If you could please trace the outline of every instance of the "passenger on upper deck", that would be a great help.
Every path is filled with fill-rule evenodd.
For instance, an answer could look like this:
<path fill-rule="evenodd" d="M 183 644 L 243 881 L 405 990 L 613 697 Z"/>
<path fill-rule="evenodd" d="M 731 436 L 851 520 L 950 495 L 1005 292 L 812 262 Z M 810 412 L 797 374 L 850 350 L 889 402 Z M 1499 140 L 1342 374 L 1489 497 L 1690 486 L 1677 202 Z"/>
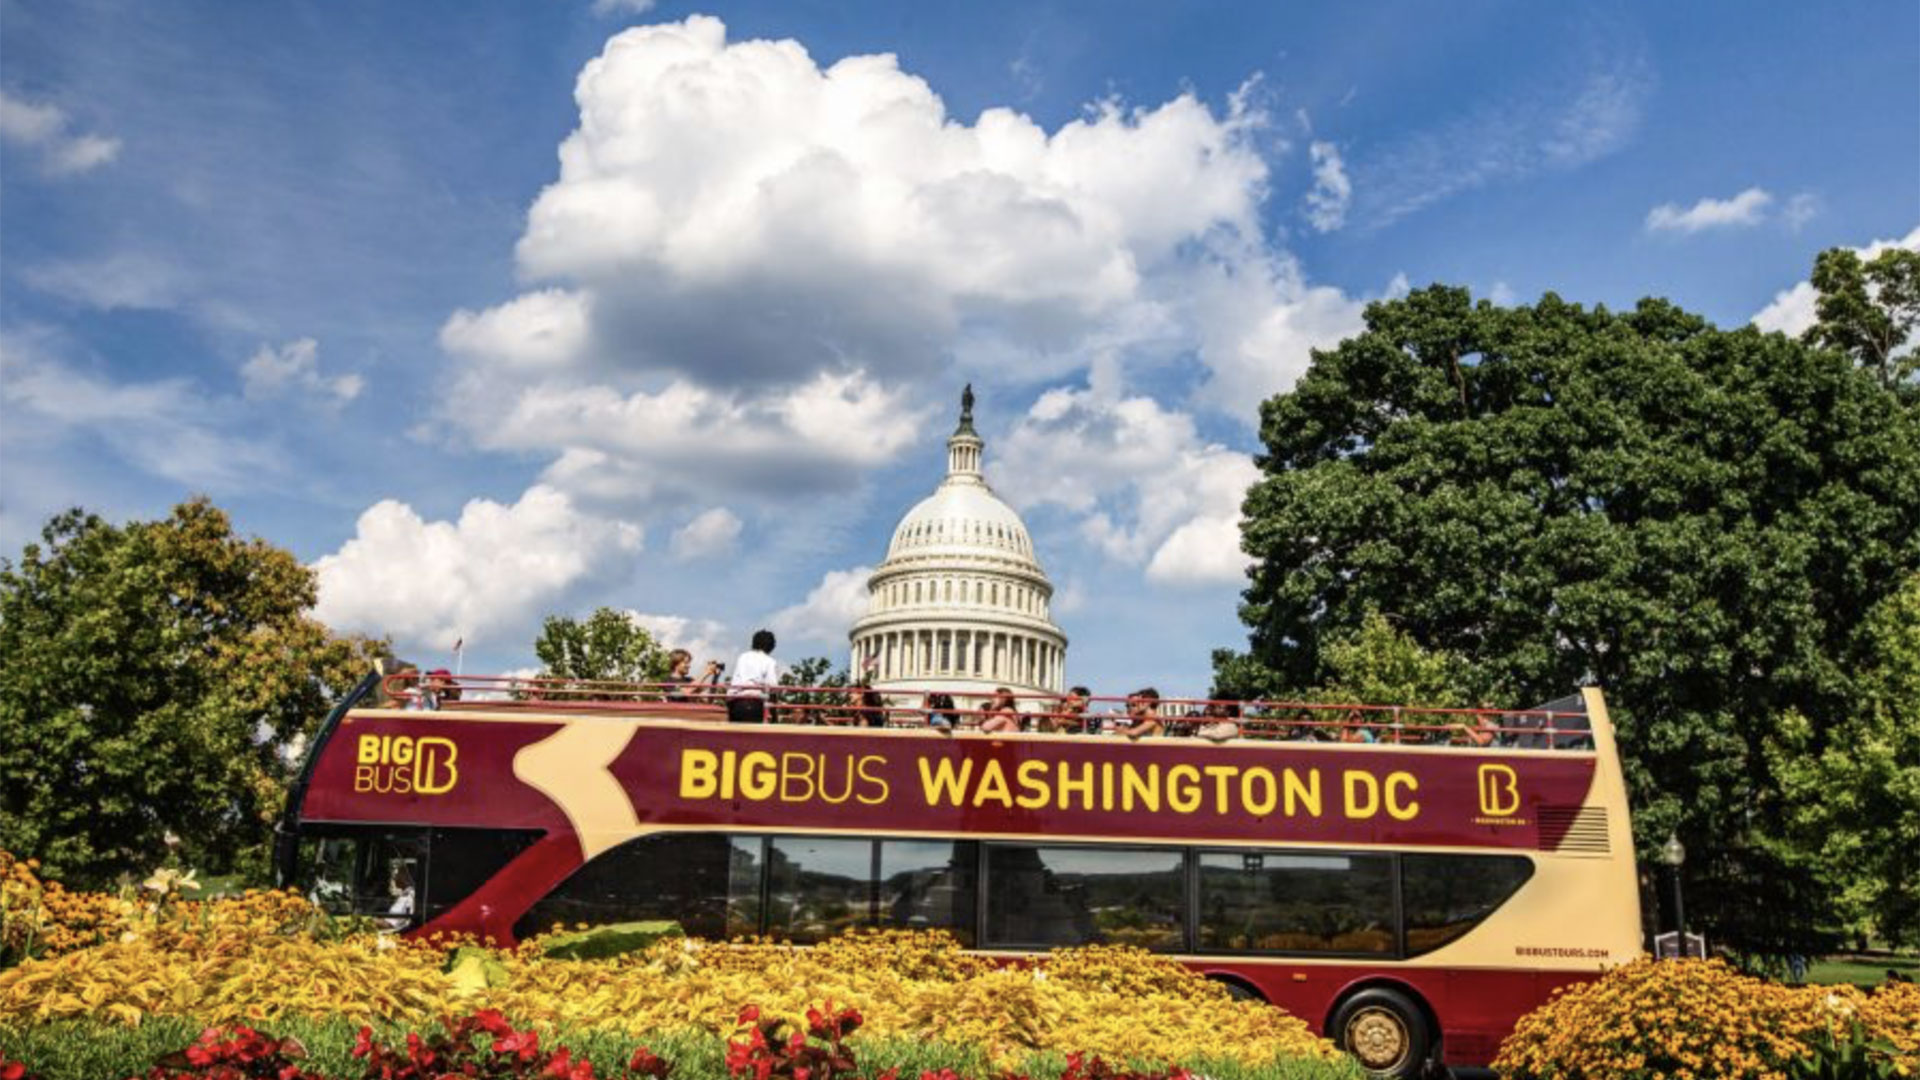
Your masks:
<path fill-rule="evenodd" d="M 993 695 L 982 708 L 979 729 L 986 733 L 1004 733 L 1019 732 L 1021 725 L 1020 716 L 1013 693 L 1008 687 L 997 687 Z"/>
<path fill-rule="evenodd" d="M 1235 700 L 1215 700 L 1208 703 L 1203 714 L 1205 720 L 1195 731 L 1198 736 L 1217 742 L 1222 742 L 1237 738 L 1240 734 L 1240 704 Z"/>
<path fill-rule="evenodd" d="M 1071 687 L 1065 696 L 1055 703 L 1051 714 L 1041 718 L 1043 732 L 1077 734 L 1085 732 L 1087 721 L 1086 715 L 1091 691 L 1084 686 Z"/>
<path fill-rule="evenodd" d="M 775 634 L 762 628 L 753 634 L 749 651 L 742 653 L 734 665 L 734 673 L 728 694 L 728 713 L 730 723 L 764 723 L 767 695 L 779 682 L 778 665 L 771 654 L 776 645 Z"/>
<path fill-rule="evenodd" d="M 690 685 L 692 681 L 690 673 L 693 659 L 692 655 L 687 649 L 675 648 L 669 654 L 669 672 L 661 681 L 670 688 L 666 698 L 671 701 L 686 701 L 690 696 L 684 691 L 676 688 Z"/>
<path fill-rule="evenodd" d="M 1122 728 L 1120 733 L 1132 739 L 1163 734 L 1164 723 L 1158 713 L 1160 696 L 1156 689 L 1148 687 L 1136 691 L 1128 696 L 1126 704 L 1129 726 Z"/>
<path fill-rule="evenodd" d="M 937 691 L 928 693 L 925 698 L 924 706 L 927 723 L 935 729 L 950 732 L 957 722 L 956 708 L 953 698 L 949 694 Z"/>

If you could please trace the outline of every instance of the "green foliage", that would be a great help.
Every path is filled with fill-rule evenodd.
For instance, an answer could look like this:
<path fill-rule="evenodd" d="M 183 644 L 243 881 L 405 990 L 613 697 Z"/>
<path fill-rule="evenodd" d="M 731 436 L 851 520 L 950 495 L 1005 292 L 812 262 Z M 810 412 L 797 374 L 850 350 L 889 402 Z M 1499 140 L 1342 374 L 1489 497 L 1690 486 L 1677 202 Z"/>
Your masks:
<path fill-rule="evenodd" d="M 1920 355 L 1911 346 L 1916 327 L 1920 325 L 1920 252 L 1891 247 L 1865 263 L 1853 249 L 1834 248 L 1819 255 L 1811 280 L 1819 295 L 1815 305 L 1819 322 L 1802 337 L 1809 343 L 1839 350 L 1876 375 L 1887 388 L 1902 387 L 1912 391 L 1911 379 L 1920 368 Z"/>
<path fill-rule="evenodd" d="M 280 812 L 294 764 L 287 753 L 313 731 L 336 699 L 386 651 L 384 643 L 339 637 L 305 614 L 316 600 L 315 576 L 284 549 L 235 535 L 225 514 L 202 498 L 178 506 L 166 520 L 113 525 L 76 509 L 53 518 L 16 563 L 0 559 L 0 776 L 0 847 L 42 861 L 44 874 L 84 887 L 142 874 L 167 858 L 166 834 L 179 837 L 178 860 L 212 872 L 263 872 L 271 824 Z"/>
<path fill-rule="evenodd" d="M 1436 707 L 1463 707 L 1473 703 L 1474 694 L 1467 688 L 1473 674 L 1460 658 L 1443 650 L 1428 650 L 1378 613 L 1369 613 L 1357 630 L 1328 639 L 1325 650 L 1326 683 L 1320 695 L 1330 701 Z"/>
<path fill-rule="evenodd" d="M 1753 330 L 1720 331 L 1663 301 L 1646 300 L 1630 313 L 1581 308 L 1549 295 L 1529 308 L 1473 304 L 1464 290 L 1436 286 L 1368 308 L 1365 332 L 1316 358 L 1296 387 L 1262 406 L 1263 477 L 1246 499 L 1242 542 L 1256 561 L 1241 613 L 1251 632 L 1248 653 L 1219 657 L 1218 681 L 1300 693 L 1333 681 L 1335 663 L 1373 612 L 1390 612 L 1411 642 L 1453 655 L 1451 685 L 1505 705 L 1531 705 L 1592 681 L 1606 687 L 1619 728 L 1641 837 L 1651 844 L 1677 829 L 1690 850 L 1688 909 L 1713 937 L 1764 951 L 1815 951 L 1807 932 L 1831 914 L 1831 898 L 1810 863 L 1758 840 L 1780 833 L 1780 787 L 1761 749 L 1781 716 L 1798 709 L 1819 746 L 1859 701 L 1855 679 L 1866 645 L 1860 618 L 1920 565 L 1920 415 L 1844 355 Z"/>
<path fill-rule="evenodd" d="M 533 649 L 542 666 L 540 678 L 588 681 L 606 680 L 650 683 L 662 681 L 670 670 L 669 652 L 628 614 L 602 606 L 584 621 L 562 616 L 548 616 Z"/>
<path fill-rule="evenodd" d="M 780 686 L 792 687 L 842 688 L 852 685 L 849 672 L 844 668 L 834 672 L 830 659 L 815 656 L 800 659 L 781 673 Z M 846 704 L 849 699 L 848 694 L 831 692 L 827 690 L 781 691 L 777 698 L 780 703 L 791 706 L 834 706 Z M 776 707 L 776 716 L 783 716 L 787 722 L 804 722 L 822 715 L 818 709 L 788 710 L 783 714 Z"/>
<path fill-rule="evenodd" d="M 150 1017 L 134 1029 L 116 1023 L 64 1021 L 11 1030 L 0 1028 L 0 1057 L 22 1061 L 46 1080 L 94 1080 L 145 1075 L 152 1061 L 195 1040 L 205 1025 L 174 1017 Z M 692 1029 L 639 1035 L 602 1029 L 543 1034 L 542 1045 L 566 1045 L 595 1065 L 595 1075 L 619 1075 L 636 1047 L 645 1046 L 673 1064 L 672 1080 L 729 1080 L 725 1062 L 726 1041 L 721 1035 Z M 946 1044 L 915 1039 L 862 1037 L 857 1045 L 861 1072 L 871 1077 L 894 1067 L 903 1080 L 947 1068 L 965 1078 L 998 1078 L 984 1046 Z M 311 1052 L 305 1067 L 323 1075 L 360 1076 L 366 1065 L 350 1055 L 358 1025 L 338 1018 L 321 1021 L 291 1019 L 267 1025 L 274 1036 L 298 1038 Z M 1224 1057 L 1183 1063 L 1194 1072 L 1220 1080 L 1356 1080 L 1362 1074 L 1350 1059 L 1328 1062 L 1283 1059 L 1261 1065 Z M 1062 1054 L 1037 1052 L 1015 1066 L 1014 1073 L 1038 1077 L 1057 1076 L 1066 1063 Z M 394 1024 L 375 1024 L 375 1036 L 392 1044 L 404 1040 L 406 1029 Z"/>
<path fill-rule="evenodd" d="M 1780 779 L 1789 828 L 1778 847 L 1814 865 L 1831 885 L 1849 922 L 1868 926 L 1887 942 L 1920 946 L 1920 574 L 1915 574 L 1871 612 L 1866 621 L 1867 646 L 1857 681 L 1859 692 L 1856 707 L 1821 735 L 1802 713 L 1788 712 L 1768 746 L 1769 763 Z"/>
<path fill-rule="evenodd" d="M 643 951 L 664 936 L 684 936 L 684 931 L 676 921 L 650 920 L 608 924 L 581 931 L 553 934 L 540 938 L 540 954 L 556 959 L 597 960 Z"/>

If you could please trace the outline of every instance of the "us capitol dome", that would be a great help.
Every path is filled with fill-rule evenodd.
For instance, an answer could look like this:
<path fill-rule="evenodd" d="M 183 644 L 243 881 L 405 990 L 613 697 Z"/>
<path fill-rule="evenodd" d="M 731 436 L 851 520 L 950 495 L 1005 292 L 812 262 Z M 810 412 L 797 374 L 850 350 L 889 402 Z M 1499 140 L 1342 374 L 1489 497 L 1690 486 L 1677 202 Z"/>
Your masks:
<path fill-rule="evenodd" d="M 1029 533 L 1018 514 L 991 491 L 981 472 L 983 442 L 972 425 L 973 397 L 970 386 L 963 393 L 959 424 L 947 444 L 947 475 L 935 491 L 912 508 L 895 528 L 885 559 L 869 578 L 869 611 L 851 628 L 852 672 L 868 675 L 876 689 L 928 689 L 972 696 L 1004 685 L 1018 692 L 1059 693 L 1063 688 L 1067 638 L 1049 616 L 1053 588 L 1035 555 Z"/>

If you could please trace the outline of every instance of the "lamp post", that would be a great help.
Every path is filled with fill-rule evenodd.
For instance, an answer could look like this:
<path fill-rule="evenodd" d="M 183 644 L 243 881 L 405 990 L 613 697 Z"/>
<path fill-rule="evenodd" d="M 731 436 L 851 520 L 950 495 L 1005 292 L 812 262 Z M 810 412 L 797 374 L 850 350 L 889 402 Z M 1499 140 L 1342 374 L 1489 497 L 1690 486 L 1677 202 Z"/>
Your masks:
<path fill-rule="evenodd" d="M 1676 936 L 1676 958 L 1685 957 L 1688 953 L 1681 878 L 1681 869 L 1685 861 L 1686 851 L 1677 834 L 1671 833 L 1662 850 L 1662 860 L 1668 866 L 1672 882 L 1672 897 Z"/>

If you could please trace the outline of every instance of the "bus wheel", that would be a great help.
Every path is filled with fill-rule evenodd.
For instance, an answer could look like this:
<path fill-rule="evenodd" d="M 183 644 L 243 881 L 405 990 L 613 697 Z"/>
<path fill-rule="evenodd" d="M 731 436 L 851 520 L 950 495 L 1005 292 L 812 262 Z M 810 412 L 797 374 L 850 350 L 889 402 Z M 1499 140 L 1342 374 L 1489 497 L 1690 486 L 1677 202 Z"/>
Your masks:
<path fill-rule="evenodd" d="M 1356 1059 L 1371 1077 L 1416 1078 L 1424 1071 L 1432 1047 L 1432 1036 L 1418 1006 L 1404 994 L 1394 989 L 1375 987 L 1360 991 L 1344 1001 L 1334 1015 L 1328 1031 L 1337 1044 Z"/>
<path fill-rule="evenodd" d="M 1266 999 L 1257 991 L 1236 977 L 1219 975 L 1207 975 L 1208 979 L 1224 987 L 1233 1001 L 1247 1001 L 1265 1003 Z"/>

